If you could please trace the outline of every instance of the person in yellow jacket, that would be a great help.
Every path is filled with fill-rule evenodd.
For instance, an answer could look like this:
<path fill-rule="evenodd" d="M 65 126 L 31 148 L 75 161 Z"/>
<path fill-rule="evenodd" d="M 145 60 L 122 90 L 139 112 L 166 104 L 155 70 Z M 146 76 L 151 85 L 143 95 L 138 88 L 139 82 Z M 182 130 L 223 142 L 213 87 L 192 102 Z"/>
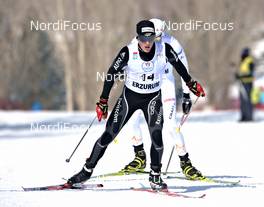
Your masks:
<path fill-rule="evenodd" d="M 251 94 L 253 86 L 254 76 L 254 62 L 253 58 L 250 54 L 250 49 L 248 48 L 244 48 L 241 53 L 241 60 L 238 73 L 236 73 L 236 78 L 239 80 L 240 84 L 240 105 L 241 117 L 239 121 L 252 121 L 253 119 L 253 105 L 251 101 Z"/>

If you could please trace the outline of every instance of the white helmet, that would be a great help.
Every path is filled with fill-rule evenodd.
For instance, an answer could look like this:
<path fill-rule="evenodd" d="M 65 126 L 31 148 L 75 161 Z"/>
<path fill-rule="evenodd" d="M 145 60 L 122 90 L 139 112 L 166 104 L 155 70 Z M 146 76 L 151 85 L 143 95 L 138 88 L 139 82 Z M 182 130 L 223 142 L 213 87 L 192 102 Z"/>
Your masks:
<path fill-rule="evenodd" d="M 153 18 L 148 21 L 151 21 L 154 25 L 155 29 L 156 37 L 161 37 L 162 34 L 165 30 L 165 21 L 159 20 L 161 19 Z"/>

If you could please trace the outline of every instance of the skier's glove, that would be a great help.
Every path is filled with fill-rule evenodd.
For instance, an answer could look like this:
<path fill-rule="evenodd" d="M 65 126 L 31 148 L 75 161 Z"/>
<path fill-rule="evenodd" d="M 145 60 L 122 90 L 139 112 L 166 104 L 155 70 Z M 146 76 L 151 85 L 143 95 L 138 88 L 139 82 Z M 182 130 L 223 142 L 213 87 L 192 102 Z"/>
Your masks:
<path fill-rule="evenodd" d="M 205 93 L 201 85 L 197 81 L 193 80 L 192 80 L 187 83 L 186 84 L 190 90 L 191 91 L 197 96 L 200 97 L 200 96 L 204 97 L 205 95 Z"/>
<path fill-rule="evenodd" d="M 189 94 L 184 93 L 183 96 L 182 109 L 184 114 L 188 114 L 189 113 L 192 106 L 192 102 L 190 98 L 190 94 L 188 93 Z"/>
<path fill-rule="evenodd" d="M 99 102 L 96 103 L 96 110 L 98 121 L 101 121 L 102 118 L 105 119 L 107 118 L 108 112 L 108 99 L 106 99 L 100 98 Z"/>

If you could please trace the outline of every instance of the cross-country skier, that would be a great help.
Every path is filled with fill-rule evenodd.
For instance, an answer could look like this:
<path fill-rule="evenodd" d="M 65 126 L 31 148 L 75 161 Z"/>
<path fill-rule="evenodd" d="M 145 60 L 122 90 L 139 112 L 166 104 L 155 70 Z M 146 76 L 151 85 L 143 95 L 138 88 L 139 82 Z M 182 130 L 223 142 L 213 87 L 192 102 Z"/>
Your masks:
<path fill-rule="evenodd" d="M 240 93 L 239 91 L 240 99 L 240 113 L 241 115 L 240 122 L 251 121 L 253 120 L 253 104 L 251 100 L 254 78 L 254 69 L 255 67 L 254 60 L 250 53 L 250 49 L 246 47 L 242 50 L 241 55 L 241 60 L 240 64 L 239 71 L 236 75 L 236 79 L 239 80 L 240 86 Z"/>
<path fill-rule="evenodd" d="M 180 131 L 176 133 L 177 129 L 176 116 L 176 110 L 175 79 L 173 73 L 173 67 L 169 62 L 166 66 L 165 73 L 162 77 L 161 92 L 162 96 L 163 112 L 164 120 L 163 133 L 163 137 L 167 135 L 173 138 L 175 143 L 177 153 L 180 159 L 180 165 L 185 176 L 189 179 L 203 179 L 201 172 L 196 169 L 192 164 L 188 156 L 187 150 L 186 150 L 183 136 Z M 143 146 L 142 133 L 140 129 L 140 118 L 142 114 L 140 110 L 136 111 L 127 124 L 128 126 L 127 130 L 131 130 L 131 134 L 133 134 L 132 140 L 135 154 L 134 160 L 129 163 L 122 171 L 127 172 L 143 171 L 146 166 L 146 154 Z M 154 23 L 156 35 L 156 41 L 161 41 L 170 44 L 188 71 L 188 64 L 186 56 L 184 51 L 180 44 L 176 39 L 165 32 L 165 22 L 159 19 L 150 19 L 150 21 Z M 190 97 L 189 90 L 182 79 L 183 97 L 183 101 L 182 105 L 183 113 L 186 114 L 190 111 L 192 104 Z M 137 40 L 135 38 L 132 42 Z"/>
<path fill-rule="evenodd" d="M 155 36 L 155 30 L 154 25 L 151 21 L 143 20 L 138 23 L 136 27 L 138 41 L 130 44 L 121 49 L 108 71 L 107 77 L 111 76 L 115 76 L 119 73 L 126 72 L 126 79 L 124 89 L 107 121 L 105 130 L 101 137 L 95 142 L 91 155 L 86 161 L 81 171 L 68 179 L 68 184 L 80 183 L 89 179 L 97 163 L 103 155 L 108 145 L 112 142 L 124 125 L 135 111 L 139 109 L 143 111 L 149 130 L 152 143 L 150 155 L 151 159 L 149 181 L 152 189 L 164 189 L 168 187 L 161 177 L 161 162 L 163 151 L 162 131 L 163 121 L 163 114 L 161 98 L 161 90 L 160 92 L 162 73 L 166 70 L 167 60 L 171 63 L 186 83 L 190 90 L 197 96 L 204 96 L 205 94 L 201 85 L 196 81 L 192 79 L 185 67 L 174 50 L 169 44 L 162 42 L 154 42 Z M 110 91 L 114 83 L 114 79 L 106 79 L 104 85 L 102 93 L 99 101 L 96 105 L 97 116 L 99 121 L 107 118 L 108 110 L 108 99 Z"/>

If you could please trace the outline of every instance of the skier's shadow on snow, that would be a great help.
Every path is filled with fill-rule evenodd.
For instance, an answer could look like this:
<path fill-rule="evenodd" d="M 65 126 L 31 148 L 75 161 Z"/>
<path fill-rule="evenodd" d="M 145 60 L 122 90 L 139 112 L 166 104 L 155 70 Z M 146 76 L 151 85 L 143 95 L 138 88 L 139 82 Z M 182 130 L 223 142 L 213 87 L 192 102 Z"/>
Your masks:
<path fill-rule="evenodd" d="M 263 185 L 263 183 L 246 183 L 244 179 L 250 178 L 252 177 L 244 176 L 235 176 L 225 175 L 222 175 L 218 176 L 207 176 L 208 178 L 217 179 L 222 179 L 235 178 L 238 180 L 243 179 L 242 182 L 241 182 L 237 184 L 217 183 L 208 183 L 208 185 L 207 186 L 204 182 L 205 185 L 197 185 L 200 181 L 192 181 L 188 181 L 194 183 L 194 185 L 190 186 L 169 186 L 169 189 L 173 189 L 177 190 L 178 189 L 185 190 L 181 192 L 184 193 L 188 193 L 209 190 L 209 189 L 224 188 L 256 188 L 257 185 Z"/>

